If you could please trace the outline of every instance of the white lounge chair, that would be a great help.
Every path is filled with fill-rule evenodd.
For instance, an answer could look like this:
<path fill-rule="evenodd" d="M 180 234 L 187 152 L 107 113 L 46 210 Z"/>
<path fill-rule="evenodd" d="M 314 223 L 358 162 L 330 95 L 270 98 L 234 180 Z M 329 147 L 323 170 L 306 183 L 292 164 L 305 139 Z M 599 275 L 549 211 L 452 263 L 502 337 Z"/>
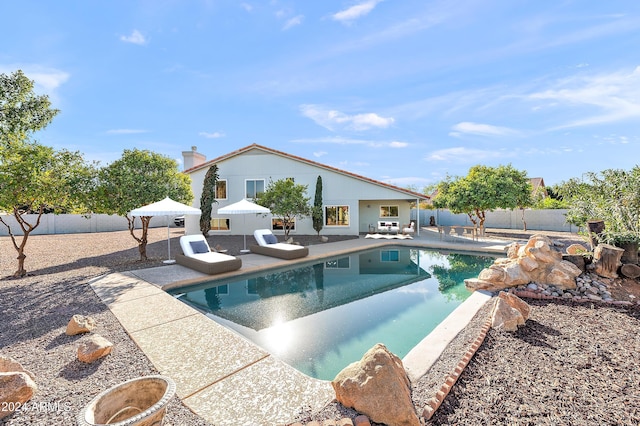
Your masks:
<path fill-rule="evenodd" d="M 207 274 L 215 274 L 237 270 L 242 266 L 242 262 L 240 258 L 217 252 L 211 250 L 205 237 L 201 234 L 196 234 L 192 235 L 187 235 L 180 237 L 180 245 L 184 254 L 176 254 L 176 263 Z"/>
<path fill-rule="evenodd" d="M 254 237 L 258 245 L 252 245 L 248 248 L 254 253 L 290 260 L 307 256 L 309 252 L 307 247 L 296 245 L 295 244 L 279 243 L 276 236 L 268 229 L 260 229 L 254 231 Z"/>
<path fill-rule="evenodd" d="M 415 224 L 412 220 L 408 226 L 403 227 L 402 232 L 403 235 L 411 234 L 415 233 Z"/>

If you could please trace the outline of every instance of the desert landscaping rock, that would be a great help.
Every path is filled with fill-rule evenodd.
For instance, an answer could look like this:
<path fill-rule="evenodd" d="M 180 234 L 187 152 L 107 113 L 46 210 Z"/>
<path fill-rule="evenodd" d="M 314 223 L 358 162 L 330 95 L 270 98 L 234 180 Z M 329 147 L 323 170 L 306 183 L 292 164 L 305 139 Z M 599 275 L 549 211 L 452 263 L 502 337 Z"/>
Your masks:
<path fill-rule="evenodd" d="M 369 417 L 373 421 L 389 425 L 406 426 L 419 426 L 420 422 L 410 397 L 410 383 L 401 361 L 396 355 L 392 353 L 382 344 L 377 344 L 364 354 L 361 360 L 350 365 L 340 372 L 331 383 L 336 393 L 336 400 L 347 407 L 353 408 Z"/>
<path fill-rule="evenodd" d="M 93 331 L 96 327 L 96 323 L 94 319 L 90 317 L 86 317 L 82 315 L 74 315 L 69 322 L 66 329 L 65 333 L 70 336 L 79 334 L 86 333 Z"/>
<path fill-rule="evenodd" d="M 80 344 L 77 352 L 79 361 L 86 363 L 91 363 L 111 353 L 113 345 L 109 340 L 97 334 L 91 336 Z"/>
<path fill-rule="evenodd" d="M 26 372 L 0 372 L 0 420 L 5 417 L 8 416 L 24 407 L 26 402 L 29 401 L 37 390 L 37 386 L 30 376 Z"/>

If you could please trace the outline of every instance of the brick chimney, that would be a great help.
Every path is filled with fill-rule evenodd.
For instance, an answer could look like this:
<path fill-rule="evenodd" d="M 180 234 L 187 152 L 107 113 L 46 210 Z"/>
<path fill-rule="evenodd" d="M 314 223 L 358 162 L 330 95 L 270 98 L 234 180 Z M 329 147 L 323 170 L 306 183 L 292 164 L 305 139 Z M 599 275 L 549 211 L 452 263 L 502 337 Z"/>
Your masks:
<path fill-rule="evenodd" d="M 192 146 L 190 151 L 182 151 L 184 171 L 202 164 L 206 161 L 206 156 L 202 154 L 197 152 L 197 146 Z"/>

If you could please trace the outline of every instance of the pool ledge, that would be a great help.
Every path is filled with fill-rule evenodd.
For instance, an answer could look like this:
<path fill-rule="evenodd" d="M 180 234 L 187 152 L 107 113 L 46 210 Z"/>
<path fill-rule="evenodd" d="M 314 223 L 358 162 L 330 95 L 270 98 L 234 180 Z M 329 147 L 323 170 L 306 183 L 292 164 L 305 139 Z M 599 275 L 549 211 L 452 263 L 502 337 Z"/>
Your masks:
<path fill-rule="evenodd" d="M 402 360 L 404 366 L 410 380 L 415 381 L 424 375 L 433 365 L 447 346 L 469 323 L 482 306 L 492 298 L 492 294 L 485 291 L 475 291 L 428 335 L 409 352 Z"/>
<path fill-rule="evenodd" d="M 201 313 L 166 293 L 167 288 L 179 288 L 212 278 L 177 264 L 159 267 L 105 275 L 88 282 L 96 294 L 109 308 L 127 332 L 160 373 L 173 378 L 177 385 L 177 395 L 186 406 L 209 422 L 218 426 L 245 424 L 274 425 L 289 424 L 302 408 L 316 412 L 336 398 L 330 382 L 311 378 L 280 361 L 244 338 L 211 320 Z M 307 258 L 283 262 L 277 259 L 255 254 L 242 255 L 243 268 L 228 275 L 237 275 L 286 264 L 300 263 L 324 257 L 344 254 L 362 249 L 396 244 L 421 248 L 455 249 L 467 252 L 504 253 L 504 243 L 500 241 L 489 241 L 460 244 L 439 241 L 425 231 L 425 236 L 399 242 L 393 240 L 381 241 L 361 238 L 310 247 L 310 254 Z M 432 366 L 448 343 L 461 331 L 489 296 L 476 291 L 440 325 L 403 359 L 411 377 L 419 377 Z"/>
<path fill-rule="evenodd" d="M 177 395 L 187 407 L 211 423 L 219 426 L 245 424 L 277 425 L 290 423 L 303 406 L 317 412 L 336 398 L 330 382 L 310 378 L 284 363 L 239 335 L 229 330 L 155 286 L 129 273 L 112 273 L 89 282 L 97 295 L 109 308 L 130 336 L 161 374 L 171 377 L 176 383 Z"/>

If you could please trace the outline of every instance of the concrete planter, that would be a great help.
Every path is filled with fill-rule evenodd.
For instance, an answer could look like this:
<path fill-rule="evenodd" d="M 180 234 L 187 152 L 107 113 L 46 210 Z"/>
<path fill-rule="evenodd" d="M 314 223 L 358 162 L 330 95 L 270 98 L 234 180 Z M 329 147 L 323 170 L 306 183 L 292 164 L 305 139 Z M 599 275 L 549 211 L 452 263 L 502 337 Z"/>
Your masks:
<path fill-rule="evenodd" d="M 142 377 L 126 381 L 99 394 L 85 406 L 77 416 L 78 426 L 114 425 L 119 426 L 162 426 L 167 404 L 175 394 L 176 388 L 175 383 L 168 377 L 157 375 Z"/>

